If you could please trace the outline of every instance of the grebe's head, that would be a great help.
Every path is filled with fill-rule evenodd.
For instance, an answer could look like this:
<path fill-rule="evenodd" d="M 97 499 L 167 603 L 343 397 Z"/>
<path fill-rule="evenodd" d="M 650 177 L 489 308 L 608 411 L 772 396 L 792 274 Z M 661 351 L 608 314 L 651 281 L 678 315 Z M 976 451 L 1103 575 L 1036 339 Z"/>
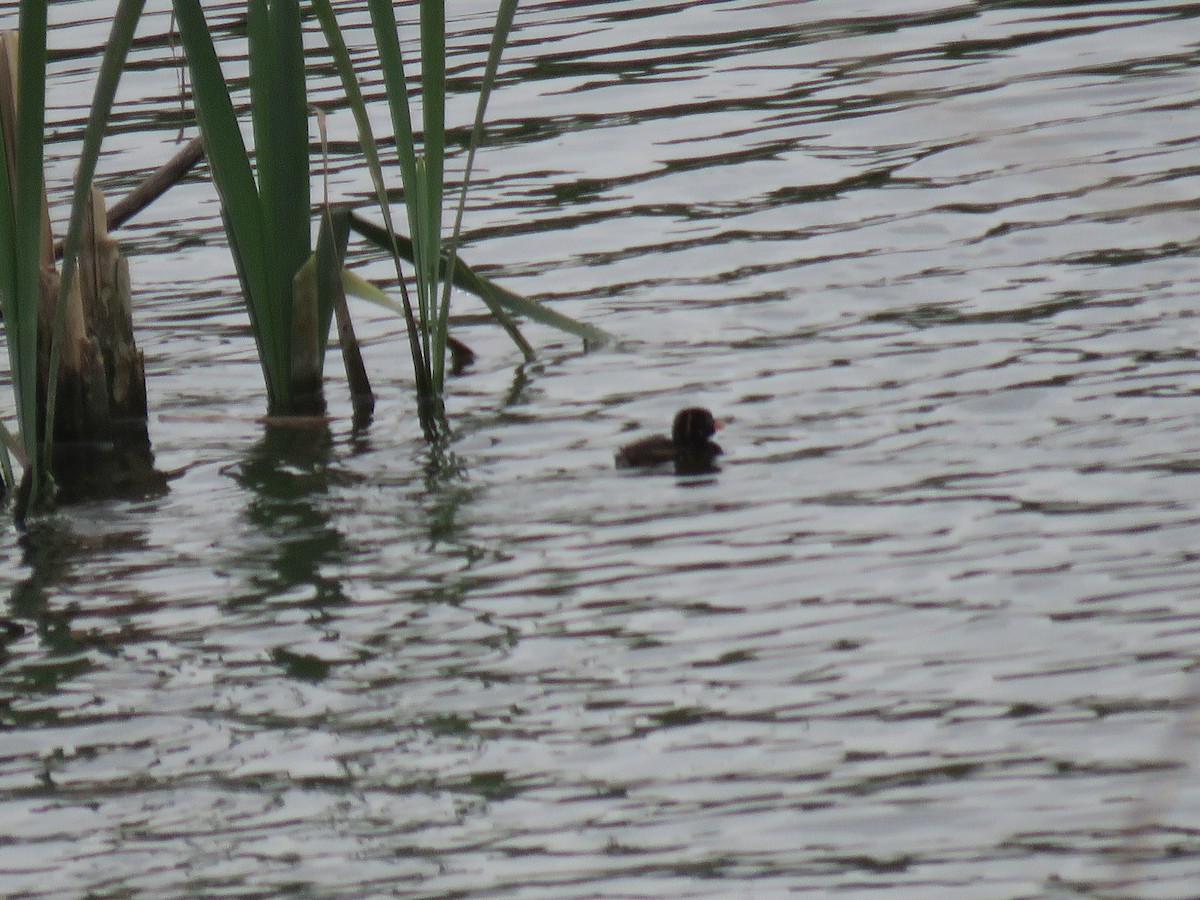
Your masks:
<path fill-rule="evenodd" d="M 708 409 L 692 407 L 681 410 L 675 417 L 672 432 L 672 439 L 677 446 L 702 445 L 708 441 L 716 431 L 723 427 L 723 423 L 714 419 L 712 414 Z"/>

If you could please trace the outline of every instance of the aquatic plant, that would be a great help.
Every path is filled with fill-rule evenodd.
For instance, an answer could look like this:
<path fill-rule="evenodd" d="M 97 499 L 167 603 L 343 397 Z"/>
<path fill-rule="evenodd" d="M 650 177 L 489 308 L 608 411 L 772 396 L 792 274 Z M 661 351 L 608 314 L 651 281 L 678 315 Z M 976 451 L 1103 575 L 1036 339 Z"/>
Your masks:
<path fill-rule="evenodd" d="M 13 126 L 0 129 L 0 149 L 2 153 L 0 169 L 0 307 L 3 313 L 17 412 L 20 445 L 33 472 L 40 476 L 42 462 L 36 439 L 39 433 L 37 365 L 42 233 L 45 70 L 46 56 L 46 3 L 22 3 L 19 20 L 21 33 L 26 35 L 13 61 L 14 46 L 7 40 L 0 77 L 10 83 L 3 93 L 6 103 L 15 98 L 17 108 L 9 110 L 4 120 Z M 11 468 L 6 455 L 5 478 L 11 484 Z"/>
<path fill-rule="evenodd" d="M 365 297 L 404 314 L 414 369 L 421 425 L 431 440 L 447 433 L 443 410 L 451 290 L 454 285 L 478 295 L 528 359 L 534 354 L 513 319 L 523 315 L 599 344 L 609 335 L 503 289 L 472 271 L 457 254 L 466 193 L 488 99 L 515 14 L 517 0 L 501 0 L 483 77 L 451 234 L 443 240 L 446 142 L 446 29 L 444 0 L 419 1 L 421 130 L 414 128 L 394 6 L 387 0 L 367 0 L 393 128 L 410 238 L 394 228 L 377 142 L 372 133 L 361 89 L 330 0 L 310 0 L 340 75 L 384 221 L 382 228 L 347 209 L 332 209 L 326 197 L 313 254 L 310 150 L 301 0 L 248 0 L 246 21 L 253 156 L 247 147 L 200 0 L 171 0 L 191 81 L 195 110 L 237 275 L 241 284 L 266 385 L 270 414 L 322 412 L 321 373 L 333 316 L 349 329 L 345 293 Z M 0 478 L 13 485 L 9 447 L 19 451 L 35 496 L 48 484 L 47 469 L 54 433 L 54 400 L 66 303 L 100 142 L 145 0 L 119 0 L 85 131 L 50 342 L 49 368 L 39 374 L 39 287 L 50 246 L 38 225 L 45 202 L 42 186 L 47 0 L 22 0 L 20 18 L 22 45 L 16 77 L 19 100 L 13 133 L 0 135 L 8 166 L 0 166 L 0 294 L 17 402 L 19 434 L 0 433 Z M 350 230 L 388 250 L 395 262 L 400 304 L 344 268 Z M 402 260 L 411 262 L 416 305 L 411 302 Z"/>
<path fill-rule="evenodd" d="M 1 91 L 0 96 L 16 97 L 16 107 L 5 119 L 16 124 L 11 130 L 0 129 L 0 269 L 0 298 L 18 416 L 19 435 L 13 436 L 4 429 L 0 461 L 5 486 L 15 485 L 8 450 L 19 448 L 27 489 L 17 512 L 38 501 L 49 489 L 48 465 L 54 433 L 59 363 L 68 295 L 72 287 L 82 231 L 103 130 L 108 119 L 119 78 L 145 0 L 121 0 L 114 14 L 113 30 L 105 50 L 84 135 L 73 196 L 50 335 L 42 334 L 41 310 L 48 274 L 54 271 L 54 248 L 49 234 L 43 183 L 47 25 L 46 0 L 23 0 L 19 17 L 19 48 L 9 47 L 4 56 L 15 57 L 15 90 Z M 0 67 L 0 79 L 10 79 L 13 71 L 8 64 Z M 40 362 L 41 346 L 48 340 L 50 350 Z"/>
<path fill-rule="evenodd" d="M 252 0 L 247 6 L 250 105 L 255 154 L 253 164 L 243 137 L 200 0 L 174 0 L 173 5 L 192 83 L 193 101 L 213 181 L 219 194 L 226 233 L 250 318 L 267 389 L 269 412 L 279 414 L 320 412 L 319 373 L 329 326 L 331 305 L 327 299 L 318 313 L 315 281 L 297 281 L 296 275 L 312 253 L 308 119 L 299 0 Z M 315 372 L 318 382 L 315 393 L 311 378 Z M 312 346 L 295 346 L 306 339 Z"/>
<path fill-rule="evenodd" d="M 4 312 L 5 332 L 12 375 L 13 390 L 16 395 L 19 442 L 35 482 L 41 483 L 42 455 L 38 448 L 38 405 L 37 362 L 38 310 L 41 299 L 43 182 L 42 177 L 43 136 L 46 111 L 46 3 L 27 2 L 20 7 L 19 28 L 26 36 L 18 49 L 11 35 L 6 35 L 4 61 L 0 73 L 6 84 L 2 95 L 6 104 L 16 101 L 16 108 L 5 110 L 6 127 L 0 129 L 0 147 L 4 164 L 0 164 L 0 307 Z M 5 451 L 5 480 L 12 485 L 12 470 Z"/>
<path fill-rule="evenodd" d="M 605 331 L 571 319 L 505 290 L 478 276 L 458 260 L 457 251 L 475 154 L 482 136 L 484 116 L 517 7 L 517 0 L 500 0 L 483 75 L 450 238 L 443 243 L 443 204 L 447 189 L 445 173 L 446 139 L 446 65 L 447 39 L 443 0 L 422 0 L 418 3 L 420 59 L 419 93 L 411 90 L 400 45 L 394 7 L 388 0 L 366 0 L 393 128 L 410 238 L 398 235 L 393 223 L 379 153 L 356 74 L 329 0 L 312 0 L 341 79 L 349 107 L 354 115 L 364 156 L 371 175 L 384 225 L 382 229 L 354 215 L 350 227 L 393 255 L 401 298 L 399 309 L 406 318 L 422 426 L 431 438 L 445 430 L 443 412 L 451 287 L 459 285 L 480 297 L 528 360 L 534 353 L 512 317 L 519 314 L 571 333 L 587 342 L 601 343 L 610 337 Z M 411 261 L 417 302 L 415 312 L 400 261 L 402 257 Z M 415 132 L 411 104 L 420 99 L 423 130 Z M 386 303 L 368 289 L 360 294 Z"/>
<path fill-rule="evenodd" d="M 249 78 L 255 154 L 252 160 L 245 146 L 199 0 L 174 0 L 181 41 L 193 81 L 197 117 L 221 200 L 227 234 L 249 310 L 273 412 L 311 412 L 320 409 L 320 376 L 338 284 L 304 267 L 311 254 L 305 61 L 298 0 L 253 0 L 248 5 Z M 512 317 L 525 314 L 598 344 L 608 337 L 601 329 L 579 323 L 493 285 L 456 261 L 466 192 L 486 106 L 516 10 L 517 0 L 501 1 L 481 87 L 453 230 L 447 243 L 442 238 L 446 143 L 446 37 L 444 0 L 418 2 L 421 57 L 420 93 L 423 129 L 414 128 L 394 6 L 387 0 L 367 0 L 394 133 L 410 238 L 402 238 L 394 227 L 379 152 L 353 64 L 330 0 L 311 0 L 359 130 L 361 151 L 372 178 L 384 224 L 382 230 L 359 217 L 336 219 L 328 208 L 322 215 L 321 233 L 347 226 L 386 249 L 394 258 L 401 303 L 395 304 L 357 278 L 344 276 L 346 290 L 397 309 L 405 318 L 422 428 L 431 439 L 446 431 L 443 409 L 451 286 L 458 284 L 478 295 L 528 358 L 533 354 Z M 337 248 L 337 255 L 321 260 L 316 268 L 342 267 L 345 243 L 318 238 L 318 247 Z M 417 304 L 412 303 L 401 259 L 411 261 Z"/>

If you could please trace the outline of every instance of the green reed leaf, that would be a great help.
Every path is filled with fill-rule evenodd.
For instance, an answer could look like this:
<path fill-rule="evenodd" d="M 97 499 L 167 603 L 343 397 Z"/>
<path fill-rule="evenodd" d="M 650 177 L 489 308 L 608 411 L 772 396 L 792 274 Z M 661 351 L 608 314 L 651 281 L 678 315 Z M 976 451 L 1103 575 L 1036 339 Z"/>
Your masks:
<path fill-rule="evenodd" d="M 598 327 L 580 322 L 539 303 L 509 291 L 487 278 L 476 273 L 460 256 L 453 261 L 453 284 L 480 298 L 498 319 L 508 313 L 525 317 L 573 335 L 592 345 L 602 345 L 613 340 L 614 336 Z M 384 229 L 354 213 L 350 213 L 350 227 L 361 236 L 387 250 L 394 239 L 401 255 L 410 260 L 414 250 L 412 242 L 400 235 L 389 236 Z M 519 333 L 513 338 L 527 358 L 533 358 L 532 349 Z M 450 270 L 448 257 L 442 256 L 438 275 L 443 279 Z"/>
<path fill-rule="evenodd" d="M 43 192 L 43 174 L 47 4 L 43 2 L 22 2 L 19 17 L 20 47 L 17 60 L 15 147 L 6 147 L 14 160 L 12 176 L 4 186 L 9 197 L 4 272 L 6 338 L 8 342 L 21 438 L 29 462 L 35 495 L 42 485 L 45 460 L 38 451 L 38 400 L 37 379 L 38 309 L 40 292 Z"/>
<path fill-rule="evenodd" d="M 433 397 L 430 378 L 430 364 L 420 339 L 420 326 L 411 304 L 401 266 L 401 244 L 407 246 L 407 260 L 413 260 L 411 243 L 397 235 L 393 223 L 378 150 L 361 90 L 350 56 L 329 0 L 312 0 L 357 127 L 361 147 L 375 190 L 378 204 L 386 225 L 383 247 L 393 259 L 401 295 L 419 401 L 422 410 L 430 407 Z M 390 75 L 404 84 L 403 67 L 394 23 L 389 6 L 387 17 L 380 12 L 380 23 L 385 19 L 392 22 L 391 28 L 377 27 L 376 35 L 383 34 L 384 40 L 379 49 L 386 79 Z M 412 153 L 412 134 L 407 103 L 405 99 L 401 124 L 408 139 L 397 132 L 402 174 L 407 168 L 415 172 L 415 159 Z M 427 433 L 434 424 L 422 422 Z M 406 190 L 406 197 L 411 199 L 412 194 Z M 412 207 L 410 203 L 410 224 L 412 219 Z"/>
<path fill-rule="evenodd" d="M 246 298 L 246 302 L 272 407 L 286 408 L 290 397 L 290 321 L 284 320 L 276 302 L 264 218 L 250 160 L 207 23 L 198 0 L 172 0 L 190 72 L 195 110 L 212 176 L 220 201 L 230 248 Z"/>
<path fill-rule="evenodd" d="M 266 257 L 261 264 L 271 268 L 271 302 L 276 320 L 290 325 L 294 311 L 293 278 L 311 253 L 311 208 L 307 102 L 300 9 L 297 0 L 253 0 L 249 3 L 248 32 L 250 70 L 251 113 L 255 137 L 255 155 Z"/>
<path fill-rule="evenodd" d="M 417 212 L 418 180 L 416 172 L 417 153 L 410 108 L 408 87 L 395 18 L 395 10 L 391 0 L 367 0 L 394 132 L 408 216 L 410 233 L 416 233 L 418 216 Z M 395 230 L 389 223 L 388 230 Z"/>
<path fill-rule="evenodd" d="M 423 323 L 427 330 L 437 330 L 432 318 L 437 291 L 442 228 L 442 209 L 444 190 L 446 71 L 445 0 L 420 0 L 420 14 L 422 139 L 423 145 L 422 164 L 418 173 L 421 225 L 418 246 L 419 283 L 423 289 L 429 318 Z M 434 387 L 440 391 L 442 384 L 438 357 L 434 355 Z"/>
<path fill-rule="evenodd" d="M 446 253 L 453 268 L 459 243 L 467 193 L 469 187 L 477 149 L 482 139 L 483 125 L 488 101 L 495 84 L 500 59 L 507 42 L 515 16 L 518 0 L 501 0 L 497 13 L 484 74 L 481 81 L 479 94 L 453 227 Z M 445 340 L 448 333 L 448 323 L 451 289 L 451 280 L 444 280 L 434 333 L 442 342 L 442 346 L 435 346 L 434 358 L 442 363 L 443 371 L 435 372 L 435 383 L 442 383 L 444 376 Z M 495 315 L 496 305 L 488 304 Z"/>

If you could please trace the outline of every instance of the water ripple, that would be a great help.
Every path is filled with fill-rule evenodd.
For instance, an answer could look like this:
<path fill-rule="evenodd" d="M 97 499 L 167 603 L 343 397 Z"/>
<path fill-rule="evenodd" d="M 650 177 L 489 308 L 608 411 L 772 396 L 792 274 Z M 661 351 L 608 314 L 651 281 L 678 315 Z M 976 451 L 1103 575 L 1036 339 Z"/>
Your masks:
<path fill-rule="evenodd" d="M 530 3 L 519 11 L 468 208 L 465 256 L 505 284 L 621 335 L 620 345 L 590 352 L 539 326 L 528 331 L 540 357 L 528 365 L 467 297 L 454 325 L 480 356 L 447 398 L 457 433 L 449 448 L 426 448 L 415 420 L 401 324 L 374 308 L 354 309 L 380 402 L 370 431 L 350 428 L 344 384 L 331 366 L 329 428 L 282 430 L 264 426 L 261 379 L 211 191 L 200 171 L 126 227 L 159 463 L 175 475 L 166 497 L 74 507 L 0 541 L 5 627 L 0 633 L 0 809 L 12 836 L 0 853 L 5 895 L 691 897 L 882 892 L 925 898 L 1192 894 L 1200 869 L 1200 796 L 1191 777 L 1200 494 L 1195 477 L 1197 173 L 1195 3 L 910 2 L 897 6 L 713 0 L 697 3 Z M 105 189 L 118 194 L 175 151 L 180 107 L 162 66 L 177 66 L 164 7 L 143 23 L 100 170 Z M 56 209 L 71 177 L 103 16 L 81 1 L 56 7 L 48 184 Z M 694 479 L 614 470 L 612 452 L 634 434 L 666 431 L 676 408 L 702 402 L 728 420 L 720 473 Z M 450 168 L 459 166 L 491 9 L 474 3 L 452 10 Z M 373 196 L 330 70 L 310 97 L 331 112 L 331 187 L 339 200 Z M 245 79 L 239 6 L 211 7 L 231 79 Z M 371 64 L 369 22 L 360 2 L 336 3 L 359 62 Z M 359 271 L 387 283 L 391 264 L 364 251 Z"/>

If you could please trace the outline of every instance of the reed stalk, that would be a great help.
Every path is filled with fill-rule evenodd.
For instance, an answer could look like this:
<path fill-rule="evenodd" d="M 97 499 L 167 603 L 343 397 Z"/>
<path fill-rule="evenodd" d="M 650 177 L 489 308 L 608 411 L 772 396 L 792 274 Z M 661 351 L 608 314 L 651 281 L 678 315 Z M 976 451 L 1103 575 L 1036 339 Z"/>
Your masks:
<path fill-rule="evenodd" d="M 319 381 L 333 305 L 327 300 L 297 290 L 295 278 L 312 253 L 308 115 L 299 0 L 249 0 L 248 9 L 249 76 L 255 155 L 253 163 L 242 137 L 226 80 L 199 0 L 174 0 L 174 8 L 192 82 L 196 114 L 215 186 L 219 194 L 228 240 L 245 299 L 267 388 L 269 413 L 301 414 L 321 411 Z M 296 329 L 297 319 L 303 315 L 314 322 L 313 329 Z M 298 377 L 297 367 L 318 380 L 315 386 Z M 317 303 L 318 310 L 302 309 L 300 302 Z"/>
<path fill-rule="evenodd" d="M 45 461 L 39 448 L 39 381 L 37 372 L 43 231 L 43 173 L 47 4 L 43 2 L 22 2 L 19 19 L 20 47 L 14 39 L 6 40 L 0 76 L 7 84 L 0 92 L 6 104 L 14 103 L 5 116 L 0 135 L 0 295 L 18 420 L 20 444 L 30 464 L 26 474 L 34 496 L 45 487 Z"/>
<path fill-rule="evenodd" d="M 478 295 L 528 359 L 534 354 L 512 316 L 521 315 L 555 326 L 595 344 L 604 343 L 610 335 L 499 288 L 458 263 L 457 252 L 475 152 L 481 140 L 487 102 L 496 80 L 499 62 L 515 16 L 518 0 L 501 0 L 484 70 L 452 233 L 444 243 L 442 233 L 445 180 L 446 33 L 444 0 L 419 0 L 421 134 L 414 133 L 410 85 L 402 55 L 395 9 L 390 0 L 367 0 L 394 135 L 410 238 L 405 240 L 394 228 L 380 157 L 356 75 L 329 0 L 312 0 L 358 127 L 360 144 L 370 172 L 384 224 L 381 229 L 352 213 L 351 227 L 392 254 L 408 331 L 422 424 L 430 437 L 446 433 L 443 410 L 451 287 L 458 284 Z M 404 249 L 410 251 L 417 304 L 413 308 L 401 262 Z M 381 298 L 358 283 L 346 289 L 377 301 Z"/>
<path fill-rule="evenodd" d="M 3 116 L 9 124 L 0 130 L 4 164 L 0 166 L 0 307 L 3 313 L 19 422 L 19 438 L 15 440 L 5 431 L 5 444 L 13 444 L 25 469 L 26 489 L 20 498 L 16 515 L 22 519 L 29 507 L 41 503 L 51 491 L 50 462 L 54 438 L 61 347 L 85 215 L 91 203 L 91 182 L 119 77 L 145 0 L 121 0 L 114 12 L 112 33 L 104 54 L 83 140 L 56 297 L 47 295 L 54 284 L 54 251 L 43 189 L 47 24 L 45 2 L 22 2 L 19 20 L 19 49 L 6 45 L 7 64 L 0 66 L 0 79 L 6 83 L 0 96 L 16 98 L 16 108 Z M 39 305 L 48 300 L 54 303 L 49 335 L 40 334 Z M 1 461 L 5 483 L 14 484 L 6 447 Z M 39 344 L 50 342 L 44 370 L 39 372 Z"/>
<path fill-rule="evenodd" d="M 428 363 L 422 340 L 421 321 L 414 312 L 400 260 L 401 254 L 392 220 L 381 164 L 361 89 L 346 45 L 329 0 L 313 0 L 313 4 L 342 83 L 348 105 L 354 117 L 360 137 L 360 145 L 385 223 L 386 247 L 394 262 L 401 295 L 401 309 L 405 319 L 418 401 L 418 417 L 424 433 L 431 439 L 436 437 L 444 420 L 444 413 L 432 388 Z M 397 133 L 397 143 L 412 145 L 413 137 L 406 105 L 404 118 Z M 413 156 L 400 153 L 401 168 L 413 161 Z M 406 200 L 410 207 L 410 219 L 415 200 Z M 416 260 L 416 253 L 412 252 L 409 260 Z"/>

